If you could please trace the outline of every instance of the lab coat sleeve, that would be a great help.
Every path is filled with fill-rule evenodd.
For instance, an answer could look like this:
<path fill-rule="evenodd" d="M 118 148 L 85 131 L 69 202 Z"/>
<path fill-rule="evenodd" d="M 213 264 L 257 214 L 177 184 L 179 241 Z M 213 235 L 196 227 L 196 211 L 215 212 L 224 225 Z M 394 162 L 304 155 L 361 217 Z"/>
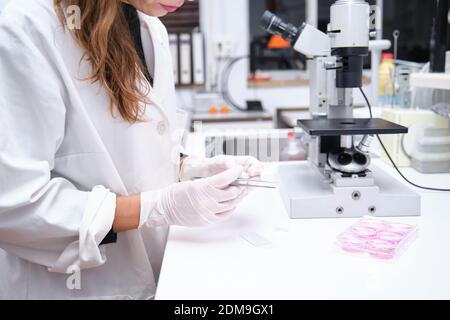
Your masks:
<path fill-rule="evenodd" d="M 80 191 L 67 179 L 51 176 L 55 163 L 55 155 L 64 138 L 67 95 L 61 79 L 55 52 L 52 43 L 35 30 L 27 30 L 22 26 L 15 26 L 11 20 L 7 22 L 0 20 L 0 247 L 8 252 L 28 261 L 45 266 L 50 272 L 67 273 L 69 268 L 77 267 L 84 269 L 100 266 L 106 262 L 105 248 L 98 245 L 112 228 L 115 211 L 116 196 L 105 187 L 99 185 L 91 190 Z"/>

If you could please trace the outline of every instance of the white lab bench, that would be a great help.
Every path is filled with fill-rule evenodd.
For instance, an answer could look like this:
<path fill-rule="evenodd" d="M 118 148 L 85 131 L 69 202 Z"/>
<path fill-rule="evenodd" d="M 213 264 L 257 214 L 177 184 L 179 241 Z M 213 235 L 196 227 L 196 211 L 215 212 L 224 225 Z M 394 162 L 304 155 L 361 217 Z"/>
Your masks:
<path fill-rule="evenodd" d="M 289 220 L 277 190 L 254 190 L 239 207 L 233 217 L 224 223 L 203 229 L 192 229 L 177 227 L 171 229 L 160 278 L 156 299 L 199 299 L 403 299 L 450 299 L 450 194 L 422 191 L 422 217 L 392 218 L 386 220 L 419 224 L 419 237 L 403 255 L 395 262 L 378 261 L 337 252 L 333 245 L 336 236 L 357 220 L 344 218 L 305 220 Z M 411 169 L 404 169 L 405 174 L 415 182 L 438 187 L 450 187 L 450 174 L 434 175 L 422 175 Z M 254 233 L 268 240 L 269 244 L 255 247 L 241 237 L 248 233 Z M 269 164 L 264 178 L 269 178 L 275 174 L 278 166 L 291 164 Z M 373 162 L 396 175 L 393 169 L 377 159 Z"/>

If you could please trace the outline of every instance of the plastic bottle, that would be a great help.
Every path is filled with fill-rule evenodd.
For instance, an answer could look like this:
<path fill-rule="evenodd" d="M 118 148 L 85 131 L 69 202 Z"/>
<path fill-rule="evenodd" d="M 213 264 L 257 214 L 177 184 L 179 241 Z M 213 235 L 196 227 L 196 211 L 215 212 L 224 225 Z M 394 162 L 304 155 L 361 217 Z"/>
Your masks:
<path fill-rule="evenodd" d="M 379 81 L 380 79 L 379 87 L 380 101 L 381 105 L 389 104 L 393 104 L 394 88 L 394 75 L 395 65 L 393 59 L 393 53 L 383 53 L 382 56 L 382 61 L 379 67 Z"/>
<path fill-rule="evenodd" d="M 284 149 L 282 153 L 282 161 L 297 161 L 306 160 L 307 158 L 307 154 L 303 148 L 301 147 L 300 142 L 296 135 L 297 134 L 293 131 L 292 131 L 288 133 L 288 140 L 287 145 Z"/>

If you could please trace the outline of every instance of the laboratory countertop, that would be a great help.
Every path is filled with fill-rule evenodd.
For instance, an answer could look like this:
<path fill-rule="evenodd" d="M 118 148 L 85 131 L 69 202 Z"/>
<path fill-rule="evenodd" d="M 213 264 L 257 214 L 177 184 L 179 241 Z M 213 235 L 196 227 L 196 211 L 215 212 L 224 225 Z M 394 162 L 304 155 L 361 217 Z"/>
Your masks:
<path fill-rule="evenodd" d="M 192 229 L 177 227 L 171 229 L 162 268 L 156 299 L 192 299 L 196 300 L 213 299 L 383 299 L 450 299 L 450 194 L 418 190 L 422 197 L 422 213 L 421 217 L 385 218 L 390 221 L 418 224 L 419 236 L 403 255 L 393 262 L 379 261 L 357 256 L 351 256 L 338 252 L 334 246 L 335 237 L 358 219 L 333 219 L 290 220 L 277 190 L 259 189 L 253 191 L 241 204 L 232 218 L 221 224 L 202 229 Z M 404 169 L 405 174 L 416 182 L 438 187 L 450 187 L 450 174 L 422 175 L 411 169 Z M 263 178 L 270 179 L 274 177 L 279 166 L 296 164 L 268 164 Z M 243 239 L 251 234 L 265 241 L 265 245 L 255 245 Z M 393 169 L 377 159 L 373 163 L 396 175 Z"/>

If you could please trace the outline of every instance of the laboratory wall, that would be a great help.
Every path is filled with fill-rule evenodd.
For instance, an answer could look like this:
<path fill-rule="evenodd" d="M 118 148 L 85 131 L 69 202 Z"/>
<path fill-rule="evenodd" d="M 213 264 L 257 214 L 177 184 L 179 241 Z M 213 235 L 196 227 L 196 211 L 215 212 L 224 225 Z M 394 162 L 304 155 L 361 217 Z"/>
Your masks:
<path fill-rule="evenodd" d="M 233 55 L 235 57 L 248 55 L 250 47 L 249 0 L 224 1 L 220 0 L 201 0 L 201 9 L 202 29 L 205 33 L 208 45 L 207 47 L 208 65 L 214 64 L 214 43 L 221 40 L 232 41 L 234 50 Z M 237 64 L 230 78 L 230 91 L 235 100 L 242 106 L 246 100 L 251 100 L 260 99 L 268 111 L 273 111 L 279 107 L 296 107 L 308 105 L 309 101 L 309 92 L 307 87 L 297 87 L 254 89 L 249 89 L 247 85 L 247 78 L 249 74 L 249 61 L 247 60 Z"/>
<path fill-rule="evenodd" d="M 215 58 L 215 44 L 219 41 L 230 41 L 233 45 L 233 57 L 245 56 L 249 54 L 250 44 L 250 25 L 249 0 L 236 0 L 232 1 L 214 0 L 201 0 L 200 4 L 201 14 L 201 27 L 206 39 L 207 63 L 207 68 L 209 83 L 213 83 L 218 71 L 217 62 Z M 237 64 L 231 75 L 229 84 L 231 93 L 234 99 L 241 105 L 245 105 L 245 100 L 262 100 L 263 104 L 267 111 L 273 112 L 278 108 L 309 106 L 309 87 L 305 86 L 272 88 L 248 88 L 247 82 L 247 78 L 249 74 L 249 61 L 247 60 Z M 193 108 L 192 101 L 194 90 L 178 90 L 179 102 L 182 107 Z M 355 91 L 355 104 L 362 104 L 365 100 Z M 365 87 L 367 94 L 371 94 L 370 87 Z"/>

